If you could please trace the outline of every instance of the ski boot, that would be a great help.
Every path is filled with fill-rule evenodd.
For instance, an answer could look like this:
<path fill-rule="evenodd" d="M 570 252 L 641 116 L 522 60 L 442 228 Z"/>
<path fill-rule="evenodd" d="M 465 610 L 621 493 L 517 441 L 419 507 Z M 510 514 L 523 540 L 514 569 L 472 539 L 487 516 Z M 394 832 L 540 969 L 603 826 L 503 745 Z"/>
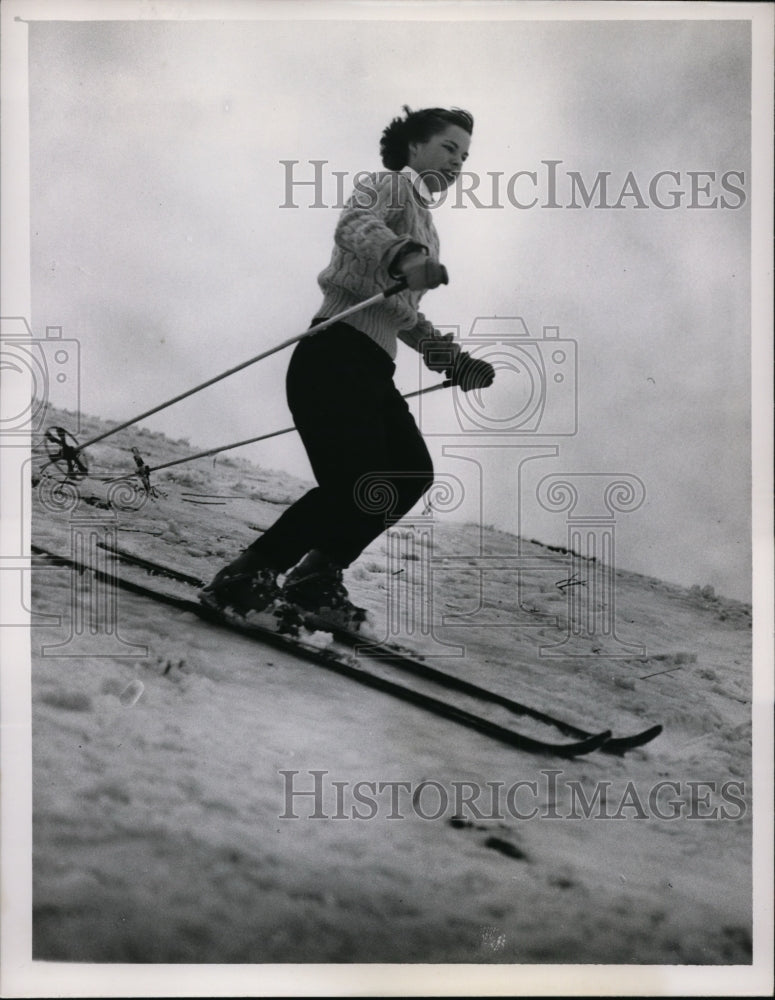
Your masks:
<path fill-rule="evenodd" d="M 252 554 L 246 551 L 217 573 L 213 579 L 200 593 L 200 601 L 207 607 L 224 614 L 230 610 L 243 617 L 247 616 L 250 612 L 261 612 L 270 608 L 281 596 L 276 570 L 257 565 Z"/>
<path fill-rule="evenodd" d="M 367 616 L 366 610 L 353 604 L 344 585 L 342 568 L 319 550 L 313 550 L 286 576 L 282 590 L 285 600 L 310 614 L 313 620 L 319 620 L 322 625 L 328 624 L 347 631 L 357 631 Z"/>

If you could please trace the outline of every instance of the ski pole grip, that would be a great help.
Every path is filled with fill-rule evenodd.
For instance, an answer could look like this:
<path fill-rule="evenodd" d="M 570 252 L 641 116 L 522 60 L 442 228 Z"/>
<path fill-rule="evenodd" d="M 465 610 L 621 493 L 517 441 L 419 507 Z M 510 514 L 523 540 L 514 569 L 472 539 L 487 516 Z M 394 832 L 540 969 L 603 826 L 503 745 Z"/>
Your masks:
<path fill-rule="evenodd" d="M 386 289 L 383 293 L 383 298 L 388 298 L 397 294 L 405 290 L 407 286 L 407 281 L 403 277 L 400 281 Z"/>

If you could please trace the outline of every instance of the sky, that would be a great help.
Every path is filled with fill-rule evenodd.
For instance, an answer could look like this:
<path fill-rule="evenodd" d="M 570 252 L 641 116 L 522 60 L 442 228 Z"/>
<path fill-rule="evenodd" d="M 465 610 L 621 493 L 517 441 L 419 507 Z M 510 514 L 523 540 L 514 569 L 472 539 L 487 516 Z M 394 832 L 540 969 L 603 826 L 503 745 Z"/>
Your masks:
<path fill-rule="evenodd" d="M 252 19 L 260 5 L 244 2 L 241 20 L 47 20 L 29 25 L 30 212 L 32 327 L 38 337 L 53 325 L 80 345 L 80 406 L 87 413 L 124 421 L 305 329 L 321 301 L 316 277 L 328 261 L 337 216 L 337 170 L 346 197 L 357 171 L 379 169 L 378 136 L 402 107 L 460 106 L 475 116 L 468 169 L 479 177 L 478 202 L 458 191 L 433 210 L 450 285 L 426 294 L 422 310 L 438 327 L 456 327 L 466 348 L 477 317 L 511 317 L 486 344 L 503 366 L 486 397 L 462 401 L 446 391 L 414 405 L 440 477 L 456 477 L 464 493 L 456 515 L 558 545 L 568 537 L 567 513 L 543 508 L 538 498 L 544 477 L 561 475 L 602 490 L 613 477 L 644 486 L 643 503 L 614 515 L 618 565 L 686 585 L 711 585 L 728 596 L 750 599 L 751 271 L 751 32 L 745 20 L 561 20 L 515 19 L 513 7 L 479 5 L 476 15 L 395 11 L 394 19 L 287 19 L 288 5 L 275 5 L 270 19 Z M 283 387 L 288 350 L 142 422 L 199 447 L 214 447 L 289 425 Z M 309 466 L 295 434 L 234 453 L 309 479 Z M 436 381 L 405 346 L 399 356 L 396 382 L 405 393 Z M 322 160 L 322 207 L 313 207 L 315 191 L 287 180 L 312 180 L 314 160 Z M 562 361 L 543 332 L 558 327 Z M 586 513 L 611 517 L 599 495 Z M 537 392 L 545 408 L 531 424 L 532 394 Z M 579 184 L 593 192 L 587 208 Z"/>

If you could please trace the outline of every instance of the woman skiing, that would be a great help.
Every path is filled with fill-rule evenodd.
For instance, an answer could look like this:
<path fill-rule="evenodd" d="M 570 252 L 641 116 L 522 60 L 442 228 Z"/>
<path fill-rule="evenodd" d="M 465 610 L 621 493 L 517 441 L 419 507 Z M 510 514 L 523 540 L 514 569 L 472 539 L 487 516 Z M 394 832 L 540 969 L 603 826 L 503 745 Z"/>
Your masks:
<path fill-rule="evenodd" d="M 386 527 L 385 513 L 370 511 L 358 491 L 374 476 L 392 490 L 391 522 L 406 514 L 433 482 L 432 460 L 406 403 L 393 383 L 398 338 L 422 354 L 428 368 L 444 372 L 465 391 L 490 385 L 495 374 L 491 364 L 471 358 L 416 310 L 424 291 L 447 279 L 439 260 L 439 241 L 430 210 L 434 195 L 444 192 L 456 179 L 468 154 L 474 120 L 467 111 L 434 108 L 413 112 L 405 107 L 403 117 L 394 119 L 383 131 L 379 149 L 385 171 L 360 177 L 337 223 L 330 262 L 317 278 L 324 297 L 312 326 L 402 281 L 407 288 L 317 333 L 311 332 L 295 346 L 286 376 L 287 401 L 318 484 L 287 509 L 274 525 L 217 574 L 201 595 L 209 606 L 242 614 L 267 608 L 279 599 L 313 613 L 326 614 L 344 627 L 357 626 L 365 614 L 350 602 L 341 574 Z M 282 587 L 277 579 L 287 572 Z"/>

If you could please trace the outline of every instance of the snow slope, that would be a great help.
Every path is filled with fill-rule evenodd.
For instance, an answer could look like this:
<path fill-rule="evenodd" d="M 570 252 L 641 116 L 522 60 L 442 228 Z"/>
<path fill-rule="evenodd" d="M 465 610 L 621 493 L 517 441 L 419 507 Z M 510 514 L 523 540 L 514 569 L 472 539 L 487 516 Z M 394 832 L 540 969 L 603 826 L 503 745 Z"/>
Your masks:
<path fill-rule="evenodd" d="M 708 588 L 685 589 L 618 569 L 614 633 L 603 634 L 606 594 L 590 593 L 597 568 L 556 549 L 433 513 L 413 519 L 409 540 L 378 539 L 346 575 L 353 598 L 370 609 L 373 630 L 423 650 L 429 661 L 592 731 L 609 728 L 622 735 L 661 721 L 665 731 L 655 742 L 622 758 L 596 754 L 568 761 L 522 753 L 287 654 L 124 591 L 106 595 L 90 576 L 42 566 L 32 574 L 33 628 L 34 958 L 82 962 L 189 963 L 596 963 L 747 965 L 751 960 L 751 607 L 718 597 Z M 74 486 L 71 498 L 45 476 L 33 489 L 33 542 L 67 555 L 82 538 L 114 540 L 120 547 L 207 579 L 306 488 L 304 484 L 232 457 L 202 459 L 153 476 L 163 495 L 138 503 L 95 477 L 132 469 L 131 445 L 153 466 L 194 452 L 188 445 L 135 427 L 90 449 L 92 477 Z M 592 609 L 592 627 L 574 631 L 572 588 Z M 525 718 L 509 721 L 517 729 L 555 738 L 559 735 Z M 496 569 L 498 555 L 524 556 L 525 570 Z M 94 436 L 104 425 L 85 417 L 82 438 Z M 371 808 L 353 797 L 358 781 L 372 799 Z M 321 796 L 287 794 L 313 790 L 318 780 Z M 419 627 L 423 608 L 434 630 Z"/>

